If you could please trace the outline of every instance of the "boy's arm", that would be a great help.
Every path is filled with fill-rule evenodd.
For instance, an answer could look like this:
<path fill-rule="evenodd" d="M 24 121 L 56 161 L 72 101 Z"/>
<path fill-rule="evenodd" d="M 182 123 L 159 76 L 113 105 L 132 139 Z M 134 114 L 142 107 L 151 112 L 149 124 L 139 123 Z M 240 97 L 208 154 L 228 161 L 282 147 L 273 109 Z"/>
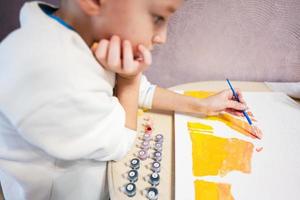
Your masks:
<path fill-rule="evenodd" d="M 196 102 L 195 103 L 195 98 L 187 96 L 182 95 L 166 89 L 157 86 L 155 90 L 154 96 L 153 98 L 152 107 L 153 109 L 171 111 L 184 112 L 191 113 L 195 110 L 195 106 Z"/>
<path fill-rule="evenodd" d="M 129 79 L 123 78 L 117 75 L 116 94 L 117 98 L 118 98 L 120 103 L 123 107 L 125 111 L 126 115 L 126 119 L 125 126 L 130 129 L 136 130 L 137 123 L 137 119 L 138 99 L 139 91 L 140 79 L 140 75 L 136 76 L 135 78 Z"/>
<path fill-rule="evenodd" d="M 231 90 L 225 90 L 218 93 L 210 97 L 204 99 L 200 99 L 176 93 L 172 91 L 158 87 L 157 86 L 153 98 L 152 107 L 153 109 L 182 112 L 194 114 L 217 115 L 219 112 L 230 109 L 239 110 L 243 110 L 247 109 L 246 104 L 239 90 L 237 90 L 241 103 L 237 102 L 238 101 L 233 100 L 233 96 Z"/>

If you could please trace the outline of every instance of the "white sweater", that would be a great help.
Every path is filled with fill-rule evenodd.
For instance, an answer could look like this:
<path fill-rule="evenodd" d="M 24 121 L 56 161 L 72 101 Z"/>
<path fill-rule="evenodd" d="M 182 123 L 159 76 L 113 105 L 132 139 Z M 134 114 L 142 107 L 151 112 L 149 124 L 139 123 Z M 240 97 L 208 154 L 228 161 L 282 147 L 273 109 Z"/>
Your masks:
<path fill-rule="evenodd" d="M 117 98 L 113 96 L 113 88 L 115 84 L 115 73 L 104 70 L 94 58 L 89 48 L 77 33 L 65 27 L 46 15 L 41 9 L 38 2 L 24 4 L 20 14 L 21 28 L 10 34 L 0 45 L 0 178 L 6 200 L 22 200 L 65 199 L 80 200 L 108 199 L 106 172 L 107 161 L 121 159 L 128 152 L 134 141 L 136 132 L 125 127 L 125 112 Z M 143 75 L 141 83 L 139 101 L 140 106 L 150 108 L 155 88 Z"/>

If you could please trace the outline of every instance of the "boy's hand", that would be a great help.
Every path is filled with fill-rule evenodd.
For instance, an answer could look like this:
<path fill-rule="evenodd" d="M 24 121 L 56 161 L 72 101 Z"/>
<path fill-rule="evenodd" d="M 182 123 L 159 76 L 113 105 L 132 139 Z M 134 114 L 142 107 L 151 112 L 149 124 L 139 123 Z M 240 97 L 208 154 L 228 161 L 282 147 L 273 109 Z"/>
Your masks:
<path fill-rule="evenodd" d="M 141 73 L 143 71 L 152 63 L 152 57 L 150 52 L 147 48 L 142 45 L 138 45 L 139 57 L 135 58 L 134 55 L 131 43 L 127 40 L 122 41 L 118 36 L 113 36 L 110 41 L 105 39 L 101 40 L 97 46 L 92 48 L 94 52 L 97 59 L 104 68 L 108 70 L 116 73 L 123 78 L 130 79 Z"/>
<path fill-rule="evenodd" d="M 208 115 L 218 115 L 220 112 L 225 111 L 229 112 L 236 115 L 242 115 L 242 111 L 247 109 L 248 108 L 243 97 L 241 92 L 237 89 L 236 92 L 239 98 L 239 102 L 235 100 L 233 94 L 231 90 L 224 90 L 214 95 L 204 99 L 200 100 L 201 101 L 200 103 L 203 110 L 204 107 L 204 113 Z"/>

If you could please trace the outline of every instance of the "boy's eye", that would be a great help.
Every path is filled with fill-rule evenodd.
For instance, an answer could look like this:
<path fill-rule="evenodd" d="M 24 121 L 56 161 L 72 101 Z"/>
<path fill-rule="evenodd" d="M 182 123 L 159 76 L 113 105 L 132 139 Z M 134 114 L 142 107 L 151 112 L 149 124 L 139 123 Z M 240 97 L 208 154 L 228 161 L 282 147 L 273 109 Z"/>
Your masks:
<path fill-rule="evenodd" d="M 153 16 L 154 24 L 158 25 L 165 22 L 165 18 L 163 16 L 157 15 L 154 14 Z"/>

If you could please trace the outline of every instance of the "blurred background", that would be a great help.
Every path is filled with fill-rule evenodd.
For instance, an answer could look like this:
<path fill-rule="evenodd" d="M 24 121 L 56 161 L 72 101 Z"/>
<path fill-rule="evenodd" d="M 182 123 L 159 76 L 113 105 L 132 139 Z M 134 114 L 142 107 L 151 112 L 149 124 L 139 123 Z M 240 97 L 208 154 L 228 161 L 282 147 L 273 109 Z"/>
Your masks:
<path fill-rule="evenodd" d="M 145 74 L 151 82 L 167 87 L 189 82 L 212 80 L 223 80 L 228 77 L 232 80 L 255 81 L 292 82 L 300 81 L 300 0 L 219 0 L 188 0 L 173 17 L 169 26 L 168 39 L 166 44 L 155 49 L 154 54 L 154 63 Z M 9 32 L 19 27 L 18 17 L 20 9 L 25 0 L 0 0 L 0 42 L 4 39 Z M 46 2 L 58 5 L 59 0 L 46 0 Z"/>

